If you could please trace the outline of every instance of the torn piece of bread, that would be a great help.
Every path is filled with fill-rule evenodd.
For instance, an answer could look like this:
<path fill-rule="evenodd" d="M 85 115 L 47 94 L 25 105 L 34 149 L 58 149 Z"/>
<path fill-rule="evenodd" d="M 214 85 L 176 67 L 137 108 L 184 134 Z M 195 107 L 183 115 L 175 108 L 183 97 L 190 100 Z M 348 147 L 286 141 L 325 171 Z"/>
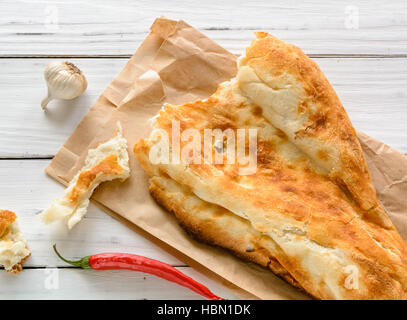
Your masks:
<path fill-rule="evenodd" d="M 270 262 L 275 260 L 298 285 L 314 297 L 321 299 L 407 299 L 407 246 L 379 203 L 362 150 L 353 127 L 335 92 L 317 65 L 297 48 L 264 33 L 258 33 L 257 38 L 247 50 L 246 56 L 241 60 L 237 77 L 220 85 L 216 93 L 207 99 L 176 106 L 167 104 L 153 122 L 154 129 L 164 130 L 169 138 L 166 143 L 162 143 L 164 135 L 151 134 L 150 138 L 140 140 L 133 150 L 141 165 L 152 178 L 151 194 L 159 202 L 172 211 L 185 229 L 192 233 L 199 232 L 200 238 L 231 250 L 242 252 L 241 246 L 232 248 L 233 241 L 237 245 L 249 235 L 258 233 L 270 240 L 266 246 Z M 168 159 L 173 159 L 174 150 L 189 150 L 190 140 L 181 139 L 178 146 L 173 148 L 171 133 L 174 119 L 183 131 L 194 129 L 204 138 L 206 129 L 231 130 L 237 137 L 237 130 L 257 129 L 257 167 L 253 174 L 241 176 L 239 162 L 227 163 L 225 152 L 223 163 L 207 162 L 201 152 L 197 162 L 152 161 L 150 155 L 170 143 Z M 168 186 L 158 189 L 156 178 L 166 177 L 182 186 L 183 197 L 191 193 L 202 201 L 206 211 L 210 204 L 224 209 L 238 221 L 245 220 L 251 231 L 242 225 L 233 232 L 224 224 L 225 237 L 213 227 L 218 223 L 213 215 L 201 220 L 185 200 L 175 202 Z M 204 139 L 201 139 L 201 150 L 205 149 Z M 219 152 L 213 144 L 211 153 Z M 259 264 L 264 265 L 259 259 L 251 259 Z M 275 251 L 269 243 L 275 243 Z M 210 219 L 212 228 L 207 228 Z M 253 245 L 255 252 L 260 249 Z"/>
<path fill-rule="evenodd" d="M 122 136 L 122 129 L 120 123 L 118 123 L 118 129 L 114 138 L 100 144 L 97 148 L 89 150 L 85 163 L 81 170 L 76 174 L 65 191 L 64 196 L 54 201 L 51 206 L 40 215 L 42 221 L 48 224 L 61 219 L 66 219 L 69 230 L 80 221 L 86 213 L 89 204 L 89 200 L 96 187 L 103 182 L 118 179 L 123 181 L 129 177 L 130 173 L 126 139 Z"/>
<path fill-rule="evenodd" d="M 19 273 L 22 269 L 23 264 L 31 254 L 31 252 L 27 245 L 26 241 L 16 222 L 17 216 L 13 212 L 6 210 L 0 210 L 0 266 L 2 266 L 10 273 Z"/>

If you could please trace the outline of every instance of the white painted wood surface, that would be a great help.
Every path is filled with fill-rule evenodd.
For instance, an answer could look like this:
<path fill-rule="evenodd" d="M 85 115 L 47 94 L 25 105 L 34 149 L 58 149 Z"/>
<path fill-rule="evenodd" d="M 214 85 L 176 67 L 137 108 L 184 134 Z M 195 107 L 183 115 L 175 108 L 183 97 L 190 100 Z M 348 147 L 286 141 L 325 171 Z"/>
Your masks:
<path fill-rule="evenodd" d="M 224 287 L 189 267 L 161 248 L 109 216 L 92 204 L 87 217 L 70 233 L 61 225 L 46 227 L 39 223 L 36 215 L 61 193 L 63 187 L 46 176 L 43 171 L 49 160 L 74 129 L 96 98 L 119 71 L 147 34 L 149 27 L 156 17 L 164 15 L 170 18 L 185 20 L 236 54 L 242 53 L 256 30 L 268 31 L 283 39 L 299 45 L 305 52 L 312 55 L 330 80 L 350 115 L 355 127 L 407 154 L 407 90 L 407 2 L 403 0 L 384 2 L 379 0 L 369 1 L 260 1 L 162 1 L 100 1 L 2 0 L 0 4 L 0 136 L 0 208 L 12 209 L 18 213 L 20 222 L 34 254 L 27 262 L 27 269 L 18 276 L 12 276 L 0 271 L 0 299 L 84 299 L 88 298 L 129 299 L 194 299 L 200 297 L 186 289 L 145 274 L 123 271 L 94 272 L 69 268 L 55 257 L 50 245 L 55 242 L 66 257 L 75 258 L 101 251 L 134 252 L 170 263 L 205 284 L 216 293 L 227 298 L 235 297 Z M 42 112 L 39 105 L 46 91 L 42 73 L 44 66 L 55 56 L 66 58 L 80 66 L 88 78 L 89 86 L 85 95 L 70 102 L 53 101 L 47 113 Z M 58 268 L 59 286 L 57 290 L 47 288 L 47 281 L 54 267 Z M 350 14 L 358 10 L 359 28 L 349 25 Z"/>
<path fill-rule="evenodd" d="M 188 289 L 147 274 L 123 270 L 97 271 L 89 270 L 58 268 L 48 268 L 46 269 L 32 269 L 26 270 L 17 276 L 11 276 L 5 273 L 0 273 L 1 288 L 0 293 L 0 300 L 9 299 L 69 299 L 110 299 L 114 300 L 123 299 L 175 299 L 180 300 L 201 299 L 202 297 Z M 177 267 L 177 269 L 209 287 L 212 292 L 227 299 L 236 299 L 236 296 L 229 291 L 225 290 L 223 286 L 189 267 Z"/>
<path fill-rule="evenodd" d="M 163 15 L 175 19 L 183 19 L 217 41 L 223 46 L 233 52 L 239 52 L 253 37 L 253 31 L 268 31 L 283 39 L 301 46 L 307 53 L 320 54 L 404 54 L 407 50 L 407 2 L 403 0 L 384 1 L 380 0 L 351 1 L 345 0 L 334 1 L 314 0 L 309 1 L 289 0 L 256 0 L 252 1 L 242 0 L 175 0 L 171 1 L 153 0 L 84 1 L 80 0 L 67 1 L 41 0 L 3 0 L 0 4 L 0 35 L 1 41 L 0 54 L 5 55 L 101 55 L 132 54 L 147 33 L 149 27 L 155 18 Z M 359 28 L 354 29 L 349 17 L 351 12 L 356 9 L 359 13 Z"/>

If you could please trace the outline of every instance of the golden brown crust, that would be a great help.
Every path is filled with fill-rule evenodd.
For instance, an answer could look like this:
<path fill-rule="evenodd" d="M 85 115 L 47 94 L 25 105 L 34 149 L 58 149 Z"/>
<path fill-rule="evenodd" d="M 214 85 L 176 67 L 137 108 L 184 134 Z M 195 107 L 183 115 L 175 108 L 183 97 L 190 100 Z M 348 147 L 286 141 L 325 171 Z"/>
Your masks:
<path fill-rule="evenodd" d="M 292 285 L 303 290 L 299 284 L 281 265 L 271 252 L 261 245 L 265 242 L 271 241 L 269 237 L 263 237 L 250 227 L 247 222 L 229 212 L 224 208 L 208 203 L 198 209 L 205 210 L 206 205 L 215 211 L 211 213 L 211 219 L 204 219 L 185 210 L 185 204 L 181 201 L 173 196 L 167 191 L 154 182 L 154 179 L 150 179 L 149 191 L 156 201 L 166 209 L 175 215 L 180 225 L 185 231 L 196 239 L 207 244 L 221 247 L 226 249 L 238 257 L 247 261 L 256 263 L 264 267 L 269 269 Z M 219 221 L 221 217 L 227 221 L 229 230 L 232 229 L 238 232 L 232 233 L 224 229 Z M 246 232 L 246 238 L 241 238 L 242 230 Z M 248 248 L 247 238 L 250 236 L 250 247 Z M 248 229 L 250 234 L 247 233 Z"/>
<path fill-rule="evenodd" d="M 244 178 L 234 175 L 235 169 L 217 167 L 224 170 L 225 176 L 216 183 L 231 194 L 235 194 L 243 200 L 269 212 L 280 207 L 286 216 L 306 225 L 309 239 L 322 246 L 329 248 L 340 248 L 354 253 L 353 259 L 365 278 L 366 291 L 362 293 L 349 290 L 347 299 L 403 299 L 406 286 L 406 253 L 405 244 L 395 229 L 385 230 L 376 224 L 362 221 L 358 217 L 359 208 L 350 202 L 346 194 L 329 179 L 317 174 L 300 163 L 286 163 L 278 153 L 278 142 L 270 143 L 266 141 L 259 141 L 258 156 L 259 173 Z M 160 126 L 165 128 L 171 119 L 181 119 L 182 112 L 188 114 L 189 124 L 183 123 L 185 127 L 199 127 L 198 123 L 205 123 L 211 115 L 201 110 L 215 110 L 219 108 L 226 108 L 225 101 L 221 101 L 216 97 L 212 97 L 206 102 L 199 101 L 192 104 L 171 108 L 158 119 Z M 290 277 L 285 277 L 280 268 L 274 268 L 270 264 L 270 269 L 284 277 L 291 283 L 292 278 L 313 296 L 324 299 L 332 299 L 332 294 L 322 288 L 317 287 L 312 283 L 310 274 L 302 267 L 299 261 L 283 255 L 274 257 Z M 159 198 L 155 195 L 156 199 L 176 214 L 182 225 L 201 240 L 227 248 L 245 258 L 264 266 L 265 257 L 243 254 L 243 250 L 233 248 L 225 242 L 216 239 L 222 236 L 222 232 L 212 238 L 200 235 L 198 221 L 195 225 L 187 224 L 188 213 L 181 214 L 182 208 L 170 208 L 163 197 Z M 149 147 L 145 140 L 141 140 L 135 147 L 136 156 L 143 167 L 152 176 L 157 175 L 157 169 L 160 175 L 172 176 L 165 165 L 152 167 L 148 160 Z M 211 168 L 200 166 L 193 169 L 200 174 L 211 174 Z M 246 185 L 251 185 L 252 189 L 242 191 L 237 183 L 243 178 Z M 194 187 L 194 181 L 186 178 L 180 178 L 179 182 Z M 395 251 L 396 255 L 389 254 L 384 247 Z M 191 112 L 197 114 L 191 117 Z M 340 284 L 344 284 L 343 277 Z"/>
<path fill-rule="evenodd" d="M 47 224 L 52 223 L 58 220 L 65 220 L 69 229 L 72 229 L 75 225 L 81 221 L 86 214 L 91 196 L 95 189 L 101 184 L 105 182 L 117 179 L 124 181 L 129 177 L 130 173 L 127 148 L 127 142 L 123 135 L 122 127 L 118 120 L 116 133 L 114 137 L 108 140 L 98 144 L 96 148 L 89 149 L 81 167 L 69 183 L 62 196 L 58 198 L 45 210 L 40 215 L 41 220 Z"/>
<path fill-rule="evenodd" d="M 0 240 L 7 240 L 7 234 L 9 233 L 9 229 L 10 225 L 14 223 L 17 218 L 17 216 L 14 212 L 7 210 L 0 210 Z M 28 255 L 17 264 L 13 266 L 10 270 L 7 270 L 7 272 L 15 274 L 17 274 L 22 271 L 24 262 L 30 257 L 31 253 L 31 251 Z M 26 245 L 27 250 L 29 250 L 28 246 Z"/>
<path fill-rule="evenodd" d="M 78 178 L 77 182 L 72 191 L 69 197 L 70 201 L 77 202 L 80 196 L 85 192 L 86 192 L 91 184 L 96 178 L 98 174 L 106 174 L 119 175 L 125 172 L 118 162 L 117 154 L 111 154 L 89 170 L 87 171 L 81 172 Z"/>
<path fill-rule="evenodd" d="M 8 227 L 15 221 L 17 217 L 14 212 L 12 212 L 8 210 L 0 210 L 0 239 L 7 235 L 8 231 Z"/>
<path fill-rule="evenodd" d="M 295 77 L 296 81 L 304 87 L 305 95 L 298 104 L 298 112 L 308 112 L 308 119 L 296 133 L 296 137 L 307 138 L 315 138 L 319 141 L 332 145 L 340 152 L 339 158 L 341 162 L 340 167 L 330 170 L 330 176 L 336 183 L 349 191 L 353 198 L 363 209 L 365 217 L 373 222 L 389 228 L 393 227 L 383 209 L 378 201 L 367 164 L 355 131 L 348 116 L 335 91 L 317 64 L 306 55 L 298 47 L 284 42 L 264 32 L 256 32 L 257 38 L 247 50 L 245 59 L 248 65 L 259 73 L 274 75 L 278 73 L 287 73 Z M 324 148 L 317 152 L 317 157 L 328 162 L 327 152 Z"/>
<path fill-rule="evenodd" d="M 7 270 L 7 272 L 12 274 L 16 274 L 20 273 L 23 269 L 23 266 L 26 261 L 31 255 L 31 250 L 30 253 L 17 264 L 13 266 L 10 270 Z M 28 246 L 26 246 L 27 250 L 30 250 Z"/>
<path fill-rule="evenodd" d="M 258 75 L 221 85 L 216 93 L 206 100 L 177 106 L 167 105 L 156 119 L 156 127 L 166 130 L 171 141 L 172 120 L 180 121 L 181 130 L 193 128 L 202 131 L 207 128 L 232 129 L 236 133 L 237 128 L 258 128 L 257 172 L 246 176 L 238 175 L 238 164 L 206 164 L 202 159 L 201 164 L 152 164 L 149 160 L 149 152 L 154 140 L 140 140 L 134 149 L 137 159 L 150 176 L 166 176 L 184 186 L 206 203 L 219 205 L 231 213 L 248 219 L 256 232 L 269 237 L 275 242 L 275 249 L 253 254 L 246 253 L 237 236 L 225 238 L 220 229 L 214 233 L 215 217 L 206 221 L 196 220 L 185 208 L 185 204 L 175 205 L 157 190 L 152 190 L 153 196 L 167 208 L 173 211 L 184 227 L 201 240 L 227 248 L 261 265 L 276 260 L 270 269 L 297 284 L 310 294 L 321 299 L 405 299 L 407 291 L 407 245 L 393 226 L 378 202 L 366 163 L 354 130 L 334 91 L 318 67 L 297 48 L 267 35 L 262 34 L 253 43 L 242 63 L 256 71 Z M 273 79 L 282 75 L 296 79 L 288 88 L 297 86 L 297 91 L 288 93 L 282 101 L 276 100 L 276 105 L 284 109 L 277 112 L 268 103 L 281 88 Z M 346 286 L 348 266 L 357 268 L 360 286 L 356 289 Z M 246 81 L 249 98 L 243 96 L 240 82 Z M 257 104 L 250 99 L 266 96 L 265 106 Z M 284 107 L 296 104 L 296 112 L 287 112 Z M 207 224 L 211 225 L 210 232 L 202 229 Z M 181 150 L 188 142 L 181 141 Z M 245 234 L 252 234 L 253 230 L 246 230 Z"/>

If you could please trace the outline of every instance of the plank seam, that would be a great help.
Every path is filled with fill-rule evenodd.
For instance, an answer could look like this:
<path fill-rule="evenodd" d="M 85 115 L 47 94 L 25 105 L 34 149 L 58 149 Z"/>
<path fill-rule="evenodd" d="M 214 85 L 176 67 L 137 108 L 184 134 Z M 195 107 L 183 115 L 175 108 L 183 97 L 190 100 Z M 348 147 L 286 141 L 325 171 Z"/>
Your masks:
<path fill-rule="evenodd" d="M 55 156 L 51 155 L 37 156 L 33 156 L 29 155 L 31 156 L 0 156 L 0 161 L 5 160 L 50 160 Z"/>

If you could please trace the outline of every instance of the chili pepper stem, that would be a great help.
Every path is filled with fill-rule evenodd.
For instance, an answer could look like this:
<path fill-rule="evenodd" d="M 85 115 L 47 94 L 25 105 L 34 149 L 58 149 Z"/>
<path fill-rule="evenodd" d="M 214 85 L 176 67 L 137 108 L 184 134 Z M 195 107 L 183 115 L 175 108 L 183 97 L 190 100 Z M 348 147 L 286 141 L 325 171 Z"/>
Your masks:
<path fill-rule="evenodd" d="M 91 269 L 91 267 L 89 263 L 89 260 L 90 256 L 87 256 L 79 260 L 75 261 L 68 260 L 61 256 L 61 254 L 57 251 L 56 246 L 54 243 L 53 248 L 58 257 L 65 262 L 74 266 L 80 267 L 84 269 Z"/>

